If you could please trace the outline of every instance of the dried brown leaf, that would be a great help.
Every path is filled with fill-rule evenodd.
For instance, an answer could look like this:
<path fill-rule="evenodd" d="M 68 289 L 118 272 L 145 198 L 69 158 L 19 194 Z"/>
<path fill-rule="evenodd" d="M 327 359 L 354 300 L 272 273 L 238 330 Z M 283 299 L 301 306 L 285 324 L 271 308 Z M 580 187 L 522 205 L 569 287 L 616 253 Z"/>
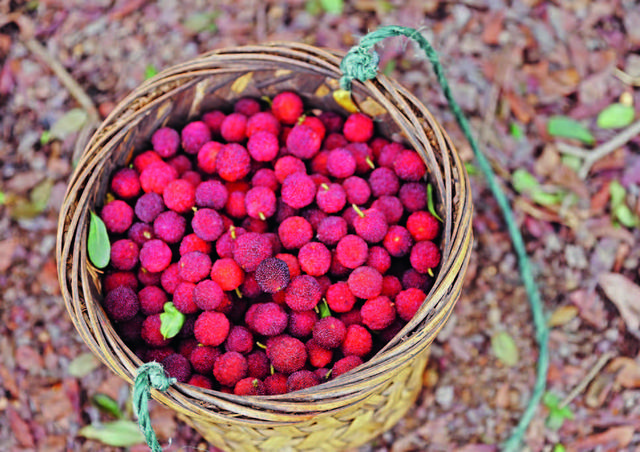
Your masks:
<path fill-rule="evenodd" d="M 7 411 L 8 411 L 9 423 L 12 431 L 19 445 L 25 448 L 31 448 L 35 447 L 35 443 L 34 438 L 28 423 L 23 420 L 20 416 L 13 408 L 9 407 Z"/>
<path fill-rule="evenodd" d="M 253 76 L 253 72 L 248 72 L 235 80 L 231 86 L 232 91 L 238 94 L 242 93 L 246 88 L 251 80 Z"/>
<path fill-rule="evenodd" d="M 622 318 L 630 332 L 637 334 L 640 332 L 640 287 L 624 276 L 618 273 L 602 273 L 598 279 L 598 283 L 612 303 L 614 303 L 618 309 Z"/>
<path fill-rule="evenodd" d="M 596 450 L 600 445 L 605 450 L 620 450 L 628 445 L 631 441 L 635 430 L 634 426 L 620 426 L 618 427 L 614 427 L 601 433 L 595 434 L 579 440 L 572 444 L 567 444 L 567 450 L 576 452 Z"/>
<path fill-rule="evenodd" d="M 628 357 L 617 357 L 609 363 L 607 370 L 613 372 L 617 372 L 615 380 L 616 384 L 625 388 L 640 388 L 640 364 L 635 360 Z"/>
<path fill-rule="evenodd" d="M 578 315 L 578 308 L 572 305 L 565 305 L 558 308 L 552 313 L 548 321 L 548 325 L 551 327 L 561 326 L 566 324 L 573 319 Z"/>

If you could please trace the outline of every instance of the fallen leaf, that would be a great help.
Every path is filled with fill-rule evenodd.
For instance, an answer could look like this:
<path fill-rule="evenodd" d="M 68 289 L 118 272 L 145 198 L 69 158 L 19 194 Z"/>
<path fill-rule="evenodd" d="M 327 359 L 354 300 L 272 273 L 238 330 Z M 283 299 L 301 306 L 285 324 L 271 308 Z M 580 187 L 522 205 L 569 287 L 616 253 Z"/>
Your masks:
<path fill-rule="evenodd" d="M 320 4 L 323 10 L 329 13 L 338 15 L 342 14 L 343 8 L 344 7 L 343 0 L 320 0 Z"/>
<path fill-rule="evenodd" d="M 607 314 L 604 303 L 598 294 L 584 290 L 579 290 L 572 292 L 569 296 L 569 300 L 578 308 L 580 317 L 586 322 L 598 330 L 601 330 L 607 327 L 608 323 Z"/>
<path fill-rule="evenodd" d="M 351 97 L 351 92 L 342 89 L 338 89 L 333 92 L 333 97 L 336 103 L 350 113 L 354 113 L 358 112 L 358 107 L 354 103 Z"/>
<path fill-rule="evenodd" d="M 492 349 L 497 358 L 507 366 L 511 367 L 517 365 L 519 358 L 519 352 L 514 340 L 507 332 L 502 331 L 492 335 L 491 342 Z"/>
<path fill-rule="evenodd" d="M 601 446 L 602 450 L 620 450 L 629 445 L 634 435 L 635 427 L 633 426 L 620 426 L 618 427 L 614 427 L 601 433 L 595 434 L 582 439 L 580 439 L 572 444 L 567 444 L 568 450 L 577 452 L 601 449 L 597 446 Z"/>
<path fill-rule="evenodd" d="M 80 130 L 88 119 L 87 113 L 83 109 L 77 108 L 67 112 L 56 121 L 52 126 L 50 130 L 50 137 L 64 140 L 69 135 Z"/>
<path fill-rule="evenodd" d="M 564 116 L 552 116 L 547 123 L 547 130 L 549 134 L 556 137 L 560 137 L 574 139 L 581 141 L 587 144 L 594 144 L 595 139 L 589 130 L 579 122 L 571 118 Z"/>
<path fill-rule="evenodd" d="M 107 413 L 110 414 L 116 418 L 119 419 L 123 418 L 123 414 L 118 404 L 114 399 L 107 395 L 101 393 L 97 393 L 92 397 L 92 401 L 98 408 Z"/>
<path fill-rule="evenodd" d="M 561 326 L 566 324 L 577 316 L 579 311 L 577 307 L 570 305 L 565 305 L 558 308 L 552 313 L 548 321 L 548 325 L 551 327 Z"/>
<path fill-rule="evenodd" d="M 138 425 L 132 421 L 128 420 L 117 420 L 112 422 L 96 425 L 89 425 L 82 428 L 78 433 L 79 436 L 97 440 L 107 445 L 118 447 L 127 447 L 139 444 L 144 443 L 145 439 Z"/>
<path fill-rule="evenodd" d="M 17 239 L 12 237 L 2 241 L 0 241 L 0 273 L 5 273 L 12 264 L 12 257 L 15 250 L 18 244 Z"/>
<path fill-rule="evenodd" d="M 14 436 L 18 443 L 25 448 L 31 448 L 35 447 L 35 443 L 33 435 L 29 426 L 12 407 L 8 407 L 8 413 L 9 423 Z"/>
<path fill-rule="evenodd" d="M 239 77 L 235 80 L 231 86 L 231 91 L 232 91 L 238 94 L 242 93 L 246 88 L 251 80 L 253 76 L 253 72 L 247 72 L 247 73 Z"/>
<path fill-rule="evenodd" d="M 616 373 L 615 383 L 625 388 L 640 388 L 640 364 L 633 359 L 626 357 L 617 357 L 611 361 L 607 367 L 607 370 Z"/>
<path fill-rule="evenodd" d="M 602 273 L 598 279 L 598 283 L 612 303 L 615 304 L 619 312 L 629 331 L 637 335 L 640 334 L 640 287 L 624 276 L 617 273 Z"/>
<path fill-rule="evenodd" d="M 68 369 L 68 373 L 72 376 L 79 378 L 81 378 L 87 375 L 97 368 L 98 368 L 100 364 L 96 357 L 91 353 L 83 353 L 74 359 L 69 365 Z"/>
<path fill-rule="evenodd" d="M 610 105 L 600 112 L 597 118 L 597 126 L 604 129 L 613 129 L 625 127 L 629 125 L 633 122 L 635 115 L 635 111 L 633 107 L 628 105 L 624 105 L 620 103 L 615 103 Z"/>

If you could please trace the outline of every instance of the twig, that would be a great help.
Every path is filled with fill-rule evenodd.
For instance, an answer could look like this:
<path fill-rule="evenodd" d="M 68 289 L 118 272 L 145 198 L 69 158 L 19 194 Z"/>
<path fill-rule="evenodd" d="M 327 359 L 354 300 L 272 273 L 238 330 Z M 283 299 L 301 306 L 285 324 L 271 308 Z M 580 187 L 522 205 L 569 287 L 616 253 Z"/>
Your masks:
<path fill-rule="evenodd" d="M 592 368 L 578 384 L 565 398 L 557 407 L 561 409 L 565 407 L 576 397 L 585 390 L 585 389 L 600 371 L 616 354 L 612 352 L 607 352 L 601 356 Z"/>
<path fill-rule="evenodd" d="M 560 142 L 557 143 L 558 150 L 563 153 L 576 156 L 584 159 L 583 163 L 578 173 L 579 177 L 585 179 L 594 163 L 600 159 L 611 153 L 635 137 L 640 134 L 640 120 L 620 132 L 610 140 L 589 151 Z"/>
<path fill-rule="evenodd" d="M 47 64 L 52 71 L 58 78 L 63 85 L 68 89 L 70 93 L 76 100 L 86 111 L 89 117 L 90 123 L 99 123 L 99 114 L 93 102 L 83 89 L 59 62 L 50 55 L 50 54 L 39 42 L 32 38 L 28 38 L 23 41 L 25 46 L 37 57 Z"/>
<path fill-rule="evenodd" d="M 624 83 L 633 86 L 640 86 L 640 76 L 636 76 L 636 77 L 630 75 L 618 68 L 614 68 L 614 75 Z"/>

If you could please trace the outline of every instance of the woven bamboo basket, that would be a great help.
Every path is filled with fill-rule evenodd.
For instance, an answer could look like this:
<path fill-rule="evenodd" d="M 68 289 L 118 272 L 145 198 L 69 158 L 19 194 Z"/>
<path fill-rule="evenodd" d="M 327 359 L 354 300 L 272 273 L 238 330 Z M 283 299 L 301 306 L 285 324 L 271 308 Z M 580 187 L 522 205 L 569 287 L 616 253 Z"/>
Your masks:
<path fill-rule="evenodd" d="M 164 393 L 152 391 L 153 398 L 175 411 L 211 444 L 228 451 L 334 451 L 361 445 L 390 428 L 407 412 L 419 394 L 430 345 L 447 320 L 459 296 L 470 254 L 472 206 L 468 178 L 451 140 L 426 108 L 410 92 L 382 75 L 366 83 L 354 83 L 352 98 L 360 110 L 374 117 L 378 134 L 402 141 L 419 152 L 428 167 L 428 181 L 433 185 L 438 212 L 444 220 L 442 239 L 442 262 L 431 290 L 416 316 L 379 352 L 358 368 L 318 386 L 280 396 L 238 396 L 177 383 Z M 109 176 L 115 168 L 128 163 L 137 152 L 141 152 L 155 129 L 164 125 L 179 127 L 208 110 L 229 108 L 239 97 L 272 97 L 280 91 L 291 90 L 300 93 L 308 107 L 347 113 L 333 98 L 340 76 L 341 53 L 293 43 L 276 43 L 218 50 L 166 70 L 144 83 L 119 104 L 94 134 L 81 156 L 70 182 L 59 220 L 57 248 L 59 278 L 65 303 L 74 325 L 88 346 L 109 368 L 131 384 L 142 362 L 119 338 L 102 308 L 99 272 L 90 264 L 86 248 L 90 211 L 99 211 L 108 190 Z"/>

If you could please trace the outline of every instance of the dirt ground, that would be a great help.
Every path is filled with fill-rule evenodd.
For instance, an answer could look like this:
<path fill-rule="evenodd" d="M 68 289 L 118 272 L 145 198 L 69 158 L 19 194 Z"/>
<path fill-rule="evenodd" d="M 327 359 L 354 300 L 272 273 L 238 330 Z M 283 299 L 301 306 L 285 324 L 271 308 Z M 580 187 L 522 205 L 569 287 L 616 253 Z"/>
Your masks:
<path fill-rule="evenodd" d="M 0 451 L 121 451 L 77 435 L 84 426 L 114 419 L 91 400 L 104 393 L 124 407 L 130 388 L 90 356 L 66 313 L 57 280 L 55 254 L 57 218 L 72 166 L 79 125 L 93 114 L 104 118 L 118 101 L 154 72 L 216 48 L 287 39 L 345 51 L 370 29 L 393 24 L 419 28 L 439 52 L 456 96 L 512 201 L 540 285 L 551 330 L 547 404 L 540 406 L 527 432 L 524 451 L 615 451 L 640 449 L 640 273 L 640 169 L 638 111 L 640 95 L 640 7 L 632 0 L 517 1 L 359 0 L 345 2 L 341 14 L 324 11 L 342 2 L 326 0 L 267 1 L 141 0 L 0 0 L 0 407 Z M 537 354 L 530 312 L 517 271 L 516 259 L 497 207 L 448 108 L 424 56 L 404 39 L 395 38 L 380 46 L 381 68 L 420 98 L 450 133 L 470 171 L 475 205 L 473 256 L 464 290 L 453 315 L 433 346 L 421 397 L 403 420 L 359 451 L 495 451 L 519 420 L 533 387 Z M 165 451 L 205 448 L 200 435 L 177 420 L 173 413 L 153 403 L 152 420 Z M 81 88 L 75 91 L 51 69 L 59 64 Z M 614 128 L 600 112 L 614 104 L 628 117 L 616 112 Z M 537 181 L 522 188 L 526 175 Z M 149 450 L 144 446 L 132 446 L 131 451 Z M 83 91 L 90 105 L 78 100 Z"/>

